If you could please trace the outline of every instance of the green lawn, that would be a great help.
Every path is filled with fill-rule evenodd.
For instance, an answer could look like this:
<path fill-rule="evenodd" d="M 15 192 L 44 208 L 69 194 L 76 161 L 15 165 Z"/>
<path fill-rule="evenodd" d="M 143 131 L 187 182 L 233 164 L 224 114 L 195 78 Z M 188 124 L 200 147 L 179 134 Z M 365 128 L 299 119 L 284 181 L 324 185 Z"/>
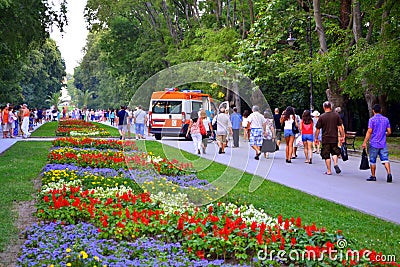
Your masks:
<path fill-rule="evenodd" d="M 0 157 L 0 238 L 0 251 L 4 250 L 7 244 L 18 238 L 18 233 L 17 229 L 14 225 L 17 215 L 13 209 L 16 202 L 32 200 L 35 192 L 33 181 L 39 175 L 47 160 L 47 155 L 51 146 L 51 142 L 18 142 L 3 154 Z"/>
<path fill-rule="evenodd" d="M 31 135 L 31 137 L 55 137 L 55 133 L 58 125 L 58 122 L 56 121 L 51 121 L 42 125 L 34 131 Z"/>
<path fill-rule="evenodd" d="M 237 185 L 225 196 L 220 200 L 241 204 L 254 204 L 257 208 L 261 208 L 274 217 L 280 214 L 287 218 L 301 216 L 304 223 L 310 224 L 314 222 L 321 227 L 326 227 L 328 231 L 334 232 L 340 228 L 346 237 L 354 242 L 354 249 L 366 248 L 381 251 L 385 254 L 400 255 L 400 226 L 348 208 L 266 180 L 262 184 L 255 192 L 248 192 L 249 184 L 253 176 L 249 174 L 244 174 L 240 171 L 215 162 L 211 162 L 189 153 L 151 141 L 138 141 L 138 147 L 154 152 L 154 154 L 173 156 L 179 160 L 193 161 L 196 168 L 202 169 L 198 174 L 199 178 L 213 181 L 225 172 L 226 183 L 229 183 L 229 177 L 242 177 Z M 0 157 L 0 200 L 2 207 L 0 214 L 0 252 L 11 239 L 17 238 L 17 232 L 12 224 L 16 215 L 12 210 L 14 201 L 22 201 L 31 199 L 34 192 L 33 186 L 31 181 L 39 174 L 41 169 L 45 164 L 50 142 L 19 142 Z"/>

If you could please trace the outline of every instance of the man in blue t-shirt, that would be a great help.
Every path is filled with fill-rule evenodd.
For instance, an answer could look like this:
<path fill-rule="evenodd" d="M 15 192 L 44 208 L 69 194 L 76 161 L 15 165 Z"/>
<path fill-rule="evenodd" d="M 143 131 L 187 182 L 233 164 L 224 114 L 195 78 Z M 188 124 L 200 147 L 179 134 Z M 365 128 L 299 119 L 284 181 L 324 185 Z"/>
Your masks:
<path fill-rule="evenodd" d="M 385 167 L 387 172 L 387 182 L 390 183 L 392 182 L 392 177 L 388 155 L 389 155 L 386 142 L 386 136 L 391 134 L 391 129 L 389 121 L 385 116 L 381 115 L 381 107 L 378 103 L 373 106 L 373 112 L 374 116 L 369 119 L 368 126 L 368 130 L 365 137 L 362 147 L 365 148 L 367 147 L 367 142 L 370 138 L 370 146 L 369 150 L 370 158 L 371 176 L 366 181 L 376 181 L 376 175 L 375 177 L 376 169 L 376 160 L 378 155 L 379 155 L 381 162 Z"/>
<path fill-rule="evenodd" d="M 232 126 L 233 138 L 233 147 L 235 148 L 239 147 L 239 138 L 242 120 L 242 116 L 238 113 L 237 114 L 237 109 L 235 106 L 233 109 L 233 112 L 230 117 L 231 122 Z"/>
<path fill-rule="evenodd" d="M 127 125 L 128 113 L 126 112 L 126 108 L 125 106 L 121 106 L 121 108 L 118 112 L 117 114 L 118 120 L 118 130 L 120 134 L 120 140 L 124 140 L 125 138 L 125 134 L 127 130 Z"/>

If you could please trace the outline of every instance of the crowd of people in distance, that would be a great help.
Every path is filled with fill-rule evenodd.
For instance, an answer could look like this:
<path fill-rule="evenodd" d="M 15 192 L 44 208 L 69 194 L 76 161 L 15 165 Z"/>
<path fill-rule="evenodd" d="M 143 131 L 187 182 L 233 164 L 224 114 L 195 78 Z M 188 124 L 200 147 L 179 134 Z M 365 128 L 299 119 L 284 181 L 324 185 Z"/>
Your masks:
<path fill-rule="evenodd" d="M 29 109 L 27 104 L 15 105 L 11 104 L 7 104 L 7 105 L 0 107 L 0 119 L 2 134 L 2 138 L 14 138 L 19 137 L 26 138 L 30 136 L 31 131 L 33 131 L 34 127 L 52 119 L 51 115 L 52 109 L 41 109 L 33 108 Z"/>

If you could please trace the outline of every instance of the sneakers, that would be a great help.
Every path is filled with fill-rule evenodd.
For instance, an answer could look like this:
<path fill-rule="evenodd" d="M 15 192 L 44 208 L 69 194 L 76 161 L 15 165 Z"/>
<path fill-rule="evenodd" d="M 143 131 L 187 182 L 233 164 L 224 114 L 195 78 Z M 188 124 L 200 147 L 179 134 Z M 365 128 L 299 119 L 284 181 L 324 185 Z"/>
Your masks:
<path fill-rule="evenodd" d="M 392 181 L 392 174 L 387 174 L 387 183 L 391 183 Z M 367 181 L 376 181 L 376 177 L 375 176 L 371 176 L 367 179 L 365 180 Z"/>

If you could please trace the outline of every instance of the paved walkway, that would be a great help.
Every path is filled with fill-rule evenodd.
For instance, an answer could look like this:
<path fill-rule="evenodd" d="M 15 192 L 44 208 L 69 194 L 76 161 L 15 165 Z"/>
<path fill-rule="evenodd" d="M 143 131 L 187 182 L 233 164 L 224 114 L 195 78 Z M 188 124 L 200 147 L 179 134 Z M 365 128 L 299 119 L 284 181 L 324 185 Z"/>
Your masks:
<path fill-rule="evenodd" d="M 324 161 L 315 153 L 313 159 L 313 164 L 305 164 L 303 150 L 299 150 L 297 159 L 292 160 L 292 164 L 285 163 L 285 145 L 281 145 L 281 150 L 274 153 L 267 159 L 261 156 L 259 161 L 254 160 L 254 152 L 246 142 L 240 141 L 240 148 L 226 148 L 226 154 L 218 154 L 216 144 L 210 143 L 207 149 L 207 153 L 203 157 L 262 177 L 284 185 L 343 205 L 386 220 L 400 224 L 400 182 L 399 178 L 400 168 L 400 163 L 392 161 L 393 184 L 386 183 L 386 173 L 383 166 L 379 165 L 377 169 L 377 182 L 371 182 L 364 181 L 370 174 L 370 170 L 362 171 L 358 169 L 360 162 L 360 156 L 350 156 L 348 161 L 344 162 L 340 160 L 339 165 L 342 170 L 340 175 L 334 174 L 329 176 L 323 174 L 326 170 Z M 192 142 L 180 141 L 173 138 L 163 138 L 162 143 L 193 153 L 194 151 Z M 2 153 L 16 142 L 23 139 L 0 139 L 0 154 Z M 259 185 L 256 179 L 249 190 L 254 190 Z M 28 141 L 40 140 L 44 141 L 53 139 L 29 138 Z"/>

